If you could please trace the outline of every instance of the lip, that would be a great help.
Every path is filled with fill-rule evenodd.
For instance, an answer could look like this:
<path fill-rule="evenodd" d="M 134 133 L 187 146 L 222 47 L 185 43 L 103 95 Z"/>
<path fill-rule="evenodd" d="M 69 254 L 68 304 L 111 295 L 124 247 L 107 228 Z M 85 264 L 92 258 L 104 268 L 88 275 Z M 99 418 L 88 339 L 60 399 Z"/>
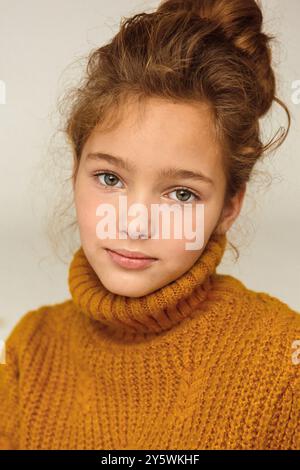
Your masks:
<path fill-rule="evenodd" d="M 144 253 L 137 251 L 131 251 L 123 249 L 119 250 L 109 250 L 112 251 L 127 258 L 142 259 L 157 259 L 149 256 Z"/>
<path fill-rule="evenodd" d="M 144 268 L 149 266 L 157 260 L 156 258 L 144 257 L 147 256 L 140 252 L 129 252 L 126 250 L 116 250 L 116 251 L 105 248 L 105 251 L 108 253 L 112 260 L 120 266 L 129 269 L 137 269 Z M 130 255 L 125 256 L 121 253 L 126 253 Z M 139 257 L 133 257 L 133 255 L 137 256 Z"/>

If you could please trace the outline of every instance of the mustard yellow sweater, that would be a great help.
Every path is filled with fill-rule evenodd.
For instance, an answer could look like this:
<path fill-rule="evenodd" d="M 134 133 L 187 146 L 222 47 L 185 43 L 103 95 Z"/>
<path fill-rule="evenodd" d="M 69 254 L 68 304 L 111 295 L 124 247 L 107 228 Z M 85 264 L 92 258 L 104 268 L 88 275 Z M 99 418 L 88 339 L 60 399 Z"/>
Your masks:
<path fill-rule="evenodd" d="M 300 340 L 300 315 L 283 302 L 265 293 L 249 290 L 242 282 L 231 276 L 218 274 L 216 270 L 226 248 L 226 235 L 210 238 L 203 253 L 190 270 L 168 285 L 144 297 L 132 298 L 115 295 L 105 289 L 86 259 L 82 247 L 75 253 L 69 268 L 69 285 L 71 298 L 61 303 L 48 305 L 26 313 L 15 326 L 6 340 L 6 364 L 0 365 L 0 449 L 239 449 L 300 449 L 300 365 L 292 345 L 295 340 Z"/>

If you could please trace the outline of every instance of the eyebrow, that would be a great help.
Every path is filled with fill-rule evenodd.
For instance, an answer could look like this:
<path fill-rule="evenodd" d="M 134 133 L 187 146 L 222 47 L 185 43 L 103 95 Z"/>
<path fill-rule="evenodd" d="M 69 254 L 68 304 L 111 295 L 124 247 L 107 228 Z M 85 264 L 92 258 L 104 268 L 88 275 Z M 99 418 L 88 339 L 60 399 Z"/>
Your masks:
<path fill-rule="evenodd" d="M 170 167 L 159 170 L 158 177 L 180 178 L 187 179 L 191 179 L 208 183 L 214 186 L 214 181 L 210 178 L 202 173 L 196 172 L 192 170 L 183 169 L 181 168 Z M 129 161 L 118 156 L 100 152 L 94 152 L 87 155 L 86 160 L 104 160 L 112 164 L 129 172 L 134 172 L 137 166 L 129 162 Z"/>

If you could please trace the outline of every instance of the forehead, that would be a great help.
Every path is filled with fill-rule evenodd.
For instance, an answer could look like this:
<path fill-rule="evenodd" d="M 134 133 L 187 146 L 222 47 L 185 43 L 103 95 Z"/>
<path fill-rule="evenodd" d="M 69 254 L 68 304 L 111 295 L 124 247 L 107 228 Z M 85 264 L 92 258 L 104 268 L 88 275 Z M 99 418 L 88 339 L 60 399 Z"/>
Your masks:
<path fill-rule="evenodd" d="M 99 128 L 95 128 L 86 143 L 83 153 L 86 155 L 91 152 L 105 152 L 118 155 L 122 155 L 139 169 L 161 169 L 171 163 L 175 166 L 200 166 L 203 171 L 217 171 L 220 165 L 221 153 L 219 145 L 215 137 L 215 132 L 211 109 L 204 103 L 194 104 L 168 101 L 156 98 L 151 98 L 140 103 L 134 102 L 128 103 L 122 113 L 122 118 L 114 128 L 106 130 Z"/>

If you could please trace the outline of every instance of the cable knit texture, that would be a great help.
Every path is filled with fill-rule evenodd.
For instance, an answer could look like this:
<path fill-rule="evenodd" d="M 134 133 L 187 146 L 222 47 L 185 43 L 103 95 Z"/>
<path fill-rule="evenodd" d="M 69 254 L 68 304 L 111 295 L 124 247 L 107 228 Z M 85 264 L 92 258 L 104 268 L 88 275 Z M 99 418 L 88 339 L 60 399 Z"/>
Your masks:
<path fill-rule="evenodd" d="M 0 449 L 206 449 L 300 449 L 300 353 L 295 342 L 300 340 L 300 315 L 283 302 L 268 294 L 251 290 L 233 276 L 217 273 L 216 269 L 222 258 L 226 247 L 226 235 L 212 235 L 199 258 L 191 268 L 176 280 L 150 294 L 137 298 L 115 295 L 105 288 L 88 262 L 81 247 L 76 251 L 70 264 L 68 281 L 71 297 L 63 302 L 44 306 L 26 313 L 15 326 L 6 340 L 6 363 L 0 365 Z"/>

